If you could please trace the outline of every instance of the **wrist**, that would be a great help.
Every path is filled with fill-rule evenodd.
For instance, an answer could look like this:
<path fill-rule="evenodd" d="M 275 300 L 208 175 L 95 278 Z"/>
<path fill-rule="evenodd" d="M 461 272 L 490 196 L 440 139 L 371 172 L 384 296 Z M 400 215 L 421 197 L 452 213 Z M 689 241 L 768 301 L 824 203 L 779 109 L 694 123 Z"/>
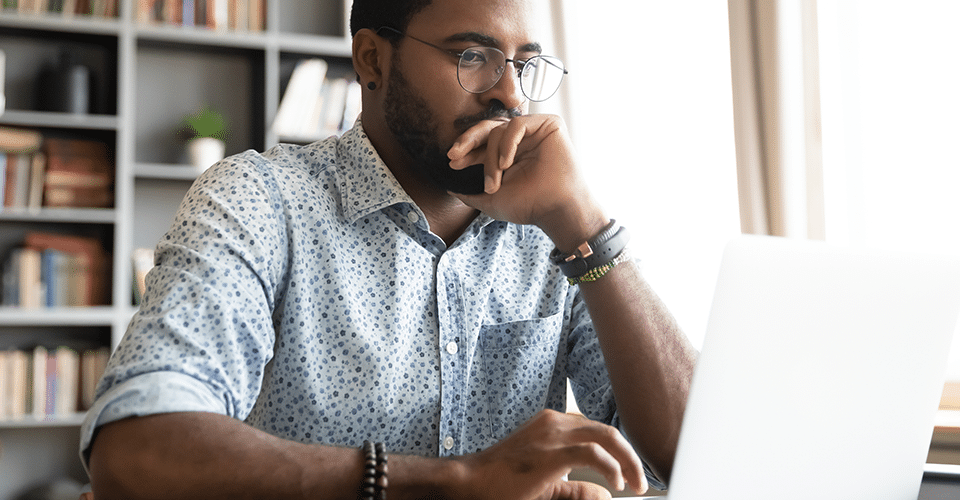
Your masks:
<path fill-rule="evenodd" d="M 398 459 L 394 458 L 391 463 L 390 498 L 418 498 L 461 499 L 472 498 L 472 493 L 468 484 L 466 465 L 458 459 L 443 459 L 409 456 L 404 456 Z"/>
<path fill-rule="evenodd" d="M 569 212 L 558 212 L 553 217 L 549 217 L 542 223 L 538 225 L 547 235 L 561 253 L 568 254 L 572 253 L 584 242 L 596 236 L 611 222 L 600 209 L 592 209 Z"/>
<path fill-rule="evenodd" d="M 624 251 L 630 238 L 629 232 L 612 219 L 598 234 L 583 242 L 572 253 L 565 253 L 556 248 L 549 254 L 550 261 L 558 266 L 561 271 L 568 279 L 571 285 L 593 281 L 601 277 L 618 264 L 627 257 Z"/>

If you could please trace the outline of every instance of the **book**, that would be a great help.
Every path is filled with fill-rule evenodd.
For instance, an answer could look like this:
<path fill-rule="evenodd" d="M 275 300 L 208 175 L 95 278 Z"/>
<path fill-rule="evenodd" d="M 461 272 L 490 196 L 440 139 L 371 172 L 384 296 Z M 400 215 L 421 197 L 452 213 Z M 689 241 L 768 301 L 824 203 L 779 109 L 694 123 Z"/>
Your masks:
<path fill-rule="evenodd" d="M 0 126 L 0 151 L 7 153 L 31 153 L 39 149 L 43 140 L 43 136 L 39 131 L 14 127 Z"/>
<path fill-rule="evenodd" d="M 348 86 L 344 107 L 343 120 L 340 125 L 340 130 L 346 130 L 351 128 L 359 117 L 361 112 L 361 84 L 353 79 Z"/>
<path fill-rule="evenodd" d="M 265 31 L 266 6 L 265 4 L 266 0 L 249 0 L 249 16 L 248 29 L 253 32 Z"/>
<path fill-rule="evenodd" d="M 182 0 L 182 19 L 181 24 L 187 27 L 191 27 L 195 25 L 196 9 L 195 0 Z"/>
<path fill-rule="evenodd" d="M 44 153 L 47 159 L 43 191 L 44 206 L 53 207 L 76 207 L 107 208 L 113 206 L 114 196 L 114 172 L 112 160 L 105 143 L 93 140 L 79 139 L 48 138 L 44 144 Z"/>
<path fill-rule="evenodd" d="M 31 201 L 30 193 L 32 185 L 31 171 L 43 165 L 34 165 L 34 156 L 39 150 L 43 142 L 43 137 L 39 131 L 28 129 L 0 126 L 0 156 L 3 172 L 2 207 L 23 208 L 28 206 Z"/>
<path fill-rule="evenodd" d="M 110 350 L 106 347 L 98 347 L 100 348 L 84 349 L 80 355 L 80 397 L 78 409 L 81 411 L 87 411 L 93 405 L 95 398 L 96 387 L 103 375 L 110 355 Z"/>
<path fill-rule="evenodd" d="M 229 25 L 229 0 L 206 0 L 206 8 L 205 18 L 207 27 L 214 29 L 226 29 Z"/>
<path fill-rule="evenodd" d="M 25 309 L 33 309 L 41 307 L 44 301 L 45 292 L 41 276 L 41 260 L 39 251 L 31 248 L 21 248 L 20 253 L 18 274 L 19 278 L 19 300 L 18 307 Z"/>
<path fill-rule="evenodd" d="M 26 413 L 28 406 L 29 357 L 27 353 L 21 350 L 11 350 L 7 359 L 10 377 L 9 384 L 9 394 L 10 400 L 8 408 L 8 415 L 12 418 L 22 418 Z"/>
<path fill-rule="evenodd" d="M 77 0 L 63 0 L 60 12 L 65 17 L 71 17 L 77 13 Z"/>
<path fill-rule="evenodd" d="M 26 207 L 30 209 L 37 210 L 42 206 L 43 196 L 43 188 L 45 180 L 46 156 L 41 152 L 36 152 L 31 156 L 30 161 L 31 166 L 30 171 L 28 185 L 29 183 L 26 201 Z"/>
<path fill-rule="evenodd" d="M 3 263 L 3 273 L 2 277 L 3 287 L 2 304 L 10 306 L 15 306 L 19 304 L 19 276 L 20 258 L 21 248 L 15 248 L 9 251 Z"/>
<path fill-rule="evenodd" d="M 0 420 L 9 418 L 12 414 L 13 398 L 13 391 L 10 385 L 12 381 L 12 358 L 10 354 L 13 351 L 5 350 L 0 352 Z"/>
<path fill-rule="evenodd" d="M 318 58 L 308 58 L 298 62 L 293 71 L 279 105 L 277 113 L 272 124 L 272 129 L 277 136 L 283 138 L 297 138 L 305 135 L 309 127 L 310 119 L 317 105 L 317 100 L 321 98 L 322 88 L 326 75 L 328 66 L 325 60 Z"/>
<path fill-rule="evenodd" d="M 55 381 L 55 394 L 53 410 L 47 414 L 62 416 L 78 412 L 79 392 L 80 364 L 79 354 L 74 349 L 64 346 L 56 347 L 53 357 L 55 361 L 54 375 Z"/>
<path fill-rule="evenodd" d="M 31 413 L 36 418 L 42 418 L 46 415 L 47 399 L 47 363 L 48 353 L 47 349 L 43 346 L 38 345 L 33 349 L 31 361 L 32 386 L 31 395 Z"/>
<path fill-rule="evenodd" d="M 59 268 L 62 272 L 52 281 L 62 280 L 69 291 L 56 291 L 67 298 L 67 306 L 85 306 L 102 305 L 108 302 L 109 264 L 107 255 L 101 243 L 94 238 L 64 234 L 34 231 L 26 234 L 24 241 L 25 248 L 39 252 L 55 250 L 69 255 L 67 263 Z"/>
<path fill-rule="evenodd" d="M 22 206 L 24 197 L 23 193 L 25 180 L 20 168 L 21 165 L 20 160 L 21 154 L 17 153 L 6 153 L 4 156 L 5 170 L 3 207 L 13 207 Z"/>
<path fill-rule="evenodd" d="M 41 251 L 41 278 L 44 284 L 45 297 L 44 306 L 49 307 L 61 307 L 78 305 L 72 293 L 75 288 L 74 271 L 78 266 L 78 259 L 74 256 L 57 249 L 47 248 Z"/>
<path fill-rule="evenodd" d="M 0 420 L 15 420 L 31 414 L 36 419 L 64 416 L 89 409 L 94 402 L 96 386 L 105 371 L 110 354 L 109 348 L 104 346 L 96 347 L 88 346 L 78 350 L 68 345 L 53 347 L 38 345 L 28 350 L 12 348 L 0 350 Z"/>

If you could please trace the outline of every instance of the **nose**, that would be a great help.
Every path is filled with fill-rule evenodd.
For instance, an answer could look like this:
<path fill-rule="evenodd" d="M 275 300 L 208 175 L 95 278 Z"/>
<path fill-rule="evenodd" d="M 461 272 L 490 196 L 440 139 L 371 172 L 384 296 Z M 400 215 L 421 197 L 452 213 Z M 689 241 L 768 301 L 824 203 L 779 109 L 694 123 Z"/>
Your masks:
<path fill-rule="evenodd" d="M 493 100 L 498 100 L 508 109 L 514 109 L 519 108 L 525 103 L 526 99 L 522 92 L 518 73 L 512 61 L 507 61 L 503 73 L 497 83 L 490 89 L 482 94 L 485 104 Z"/>

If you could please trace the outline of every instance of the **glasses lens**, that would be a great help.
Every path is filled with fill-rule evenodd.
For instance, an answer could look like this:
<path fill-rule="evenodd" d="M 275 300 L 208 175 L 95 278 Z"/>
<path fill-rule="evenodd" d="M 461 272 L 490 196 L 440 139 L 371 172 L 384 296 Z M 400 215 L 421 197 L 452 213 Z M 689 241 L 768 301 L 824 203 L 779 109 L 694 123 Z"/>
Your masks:
<path fill-rule="evenodd" d="M 543 101 L 551 97 L 558 89 L 565 73 L 562 61 L 552 56 L 535 56 L 527 61 L 521 70 L 520 81 L 521 89 L 525 96 L 532 101 Z"/>
<path fill-rule="evenodd" d="M 458 79 L 463 89 L 472 93 L 482 93 L 493 87 L 498 81 L 504 70 L 506 62 L 504 54 L 497 49 L 489 47 L 476 47 L 465 50 L 461 56 L 458 68 Z"/>

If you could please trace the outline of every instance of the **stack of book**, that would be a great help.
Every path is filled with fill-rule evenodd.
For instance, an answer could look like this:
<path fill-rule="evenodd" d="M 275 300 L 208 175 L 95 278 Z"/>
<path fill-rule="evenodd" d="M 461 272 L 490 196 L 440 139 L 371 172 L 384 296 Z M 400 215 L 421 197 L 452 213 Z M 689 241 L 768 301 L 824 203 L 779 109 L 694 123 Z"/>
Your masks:
<path fill-rule="evenodd" d="M 103 374 L 110 354 L 107 347 L 91 348 L 78 350 L 65 346 L 52 347 L 38 346 L 30 349 L 9 349 L 0 351 L 0 420 L 15 420 L 30 416 L 39 419 L 65 416 L 89 409 L 93 404 L 96 385 Z"/>
<path fill-rule="evenodd" d="M 324 59 L 310 58 L 299 61 L 292 73 L 272 124 L 272 130 L 282 142 L 308 143 L 341 133 L 352 126 L 360 113 L 361 91 L 359 83 L 354 80 L 345 78 L 327 78 L 328 65 Z"/>
<path fill-rule="evenodd" d="M 22 14 L 60 13 L 67 17 L 77 14 L 109 18 L 114 18 L 118 16 L 118 5 L 120 0 L 3 0 L 2 5 L 4 9 L 14 10 Z"/>
<path fill-rule="evenodd" d="M 108 304 L 109 258 L 99 241 L 93 238 L 42 232 L 32 232 L 26 235 L 23 245 L 13 249 L 8 253 L 3 266 L 3 305 L 28 309 L 46 307 L 81 307 Z"/>
<path fill-rule="evenodd" d="M 42 201 L 42 191 L 44 180 L 43 170 L 46 163 L 45 156 L 40 150 L 43 138 L 39 131 L 6 127 L 0 127 L 0 153 L 3 167 L 0 171 L 0 199 L 4 208 L 40 208 Z"/>
<path fill-rule="evenodd" d="M 106 144 L 97 140 L 64 138 L 43 138 L 39 131 L 9 127 L 0 127 L 0 157 L 4 166 L 0 170 L 0 197 L 3 201 L 2 207 L 16 209 L 38 209 L 42 207 L 107 208 L 114 205 L 114 173 L 113 162 Z"/>
<path fill-rule="evenodd" d="M 138 0 L 136 18 L 142 24 L 151 24 L 156 23 L 207 28 L 257 32 L 265 30 L 266 0 Z"/>

